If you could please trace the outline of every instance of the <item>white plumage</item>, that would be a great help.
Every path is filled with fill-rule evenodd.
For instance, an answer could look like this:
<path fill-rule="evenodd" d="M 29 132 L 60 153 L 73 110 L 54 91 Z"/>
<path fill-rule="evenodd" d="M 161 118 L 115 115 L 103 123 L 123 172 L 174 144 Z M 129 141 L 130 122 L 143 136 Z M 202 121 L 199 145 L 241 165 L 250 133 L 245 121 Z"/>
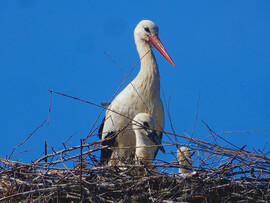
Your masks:
<path fill-rule="evenodd" d="M 177 150 L 177 156 L 180 167 L 179 169 L 179 173 L 184 173 L 184 174 L 192 172 L 192 167 L 191 152 L 190 148 L 186 147 L 182 147 Z"/>
<path fill-rule="evenodd" d="M 172 60 L 163 46 L 158 37 L 158 28 L 152 21 L 146 20 L 142 20 L 136 27 L 134 31 L 134 37 L 138 52 L 141 59 L 141 68 L 137 76 L 113 101 L 108 108 L 104 121 L 99 131 L 99 135 L 101 139 L 107 139 L 101 144 L 104 145 L 117 147 L 119 148 L 112 151 L 108 149 L 103 149 L 101 152 L 101 163 L 107 163 L 111 165 L 117 164 L 123 160 L 127 160 L 131 158 L 134 153 L 134 147 L 136 143 L 134 132 L 131 128 L 131 122 L 135 115 L 139 113 L 147 113 L 153 116 L 156 124 L 156 129 L 162 130 L 164 126 L 164 111 L 162 102 L 160 98 L 160 85 L 159 72 L 155 57 L 153 53 L 151 45 L 153 45 L 170 63 L 174 65 Z M 158 132 L 159 139 L 161 139 L 163 133 Z M 113 136 L 114 137 L 108 141 L 109 136 Z"/>
<path fill-rule="evenodd" d="M 163 146 L 160 146 L 161 145 L 161 141 L 157 134 L 155 130 L 152 130 L 156 127 L 155 126 L 154 120 L 152 116 L 146 113 L 138 113 L 134 118 L 132 124 L 133 131 L 135 132 L 136 144 L 135 156 L 135 160 L 138 160 L 140 164 L 141 163 L 147 164 L 151 164 L 153 160 L 158 149 L 159 149 L 163 152 L 165 152 Z M 159 145 L 159 146 L 153 146 L 155 145 Z"/>

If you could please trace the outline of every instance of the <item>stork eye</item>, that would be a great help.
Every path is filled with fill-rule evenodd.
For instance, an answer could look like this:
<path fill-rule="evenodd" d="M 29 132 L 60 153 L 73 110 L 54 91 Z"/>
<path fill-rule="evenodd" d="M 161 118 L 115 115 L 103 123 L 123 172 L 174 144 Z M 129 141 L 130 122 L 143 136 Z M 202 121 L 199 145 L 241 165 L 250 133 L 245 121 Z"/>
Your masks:
<path fill-rule="evenodd" d="M 143 124 L 144 126 L 149 128 L 150 127 L 148 123 L 147 122 L 143 122 Z"/>
<path fill-rule="evenodd" d="M 144 30 L 149 33 L 150 33 L 150 31 L 148 27 L 144 27 Z"/>

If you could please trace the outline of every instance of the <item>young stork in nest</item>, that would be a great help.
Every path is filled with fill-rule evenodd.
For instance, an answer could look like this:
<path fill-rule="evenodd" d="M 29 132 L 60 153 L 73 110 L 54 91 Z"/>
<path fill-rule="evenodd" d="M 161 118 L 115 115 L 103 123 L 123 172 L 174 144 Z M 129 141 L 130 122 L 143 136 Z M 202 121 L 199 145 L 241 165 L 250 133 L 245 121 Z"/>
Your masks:
<path fill-rule="evenodd" d="M 164 153 L 165 153 L 165 149 L 161 145 L 161 141 L 157 134 L 155 130 L 152 130 L 156 127 L 155 126 L 154 120 L 152 116 L 146 113 L 138 113 L 134 118 L 132 124 L 133 131 L 135 132 L 136 141 L 135 160 L 139 160 L 139 163 L 147 164 L 151 164 L 155 157 L 157 150 L 159 149 Z M 158 145 L 159 146 L 154 146 L 154 145 Z"/>
<path fill-rule="evenodd" d="M 192 172 L 192 167 L 191 152 L 190 148 L 186 147 L 182 146 L 184 147 L 179 148 L 177 151 L 177 156 L 180 167 L 179 169 L 179 173 L 184 174 L 186 174 Z"/>
<path fill-rule="evenodd" d="M 134 31 L 134 38 L 141 61 L 141 67 L 137 76 L 114 100 L 109 106 L 106 112 L 106 115 L 99 130 L 99 138 L 105 140 L 102 142 L 102 146 L 115 147 L 114 150 L 105 148 L 101 150 L 101 164 L 117 165 L 121 165 L 123 160 L 129 160 L 134 153 L 136 142 L 134 131 L 131 128 L 131 120 L 139 113 L 147 113 L 153 116 L 156 124 L 156 129 L 163 130 L 164 124 L 164 110 L 162 102 L 160 98 L 160 85 L 159 72 L 155 57 L 151 47 L 153 46 L 163 55 L 166 60 L 174 66 L 174 63 L 163 46 L 158 36 L 158 28 L 151 20 L 142 20 L 136 27 Z M 159 139 L 163 138 L 161 132 L 157 132 Z"/>

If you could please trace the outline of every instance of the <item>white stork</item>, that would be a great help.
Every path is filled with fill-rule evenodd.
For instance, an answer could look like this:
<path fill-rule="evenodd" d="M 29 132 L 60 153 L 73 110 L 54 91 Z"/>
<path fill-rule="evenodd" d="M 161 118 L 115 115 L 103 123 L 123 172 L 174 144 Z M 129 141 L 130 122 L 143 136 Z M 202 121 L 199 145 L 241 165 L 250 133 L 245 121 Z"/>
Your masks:
<path fill-rule="evenodd" d="M 155 126 L 154 120 L 152 116 L 146 113 L 138 113 L 134 118 L 132 122 L 132 126 L 133 130 L 135 133 L 136 141 L 135 160 L 137 160 L 145 164 L 151 164 L 155 157 L 156 152 L 159 148 L 163 153 L 165 153 L 165 149 L 161 145 L 161 141 L 157 134 L 155 130 L 152 130 L 156 127 Z M 153 146 L 155 145 L 160 145 L 158 146 Z"/>
<path fill-rule="evenodd" d="M 192 172 L 192 167 L 191 152 L 190 148 L 186 147 L 182 146 L 184 147 L 179 148 L 177 151 L 177 156 L 180 167 L 179 169 L 179 173 L 186 174 Z"/>
<path fill-rule="evenodd" d="M 107 109 L 105 118 L 99 130 L 99 137 L 105 140 L 102 142 L 102 146 L 117 147 L 117 149 L 112 150 L 104 148 L 101 152 L 101 164 L 107 163 L 110 165 L 115 165 L 121 163 L 120 159 L 125 160 L 130 159 L 134 153 L 136 141 L 134 132 L 131 128 L 131 120 L 139 113 L 147 113 L 153 116 L 156 123 L 156 129 L 162 130 L 164 126 L 164 110 L 162 102 L 160 98 L 160 85 L 159 72 L 155 57 L 152 48 L 152 44 L 173 66 L 174 64 L 158 37 L 158 28 L 151 20 L 142 20 L 136 27 L 134 31 L 134 38 L 141 61 L 141 68 L 137 76 L 114 100 Z M 160 139 L 162 138 L 162 132 L 157 132 Z"/>

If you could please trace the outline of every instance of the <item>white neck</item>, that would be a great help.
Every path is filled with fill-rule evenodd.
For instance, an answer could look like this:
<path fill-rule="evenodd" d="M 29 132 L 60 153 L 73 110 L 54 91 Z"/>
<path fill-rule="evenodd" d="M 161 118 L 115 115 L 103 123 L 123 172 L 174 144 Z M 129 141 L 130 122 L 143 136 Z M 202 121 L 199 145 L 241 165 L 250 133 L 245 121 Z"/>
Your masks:
<path fill-rule="evenodd" d="M 141 132 L 137 131 L 136 133 L 135 131 L 136 137 L 136 145 L 135 158 L 136 160 L 140 160 L 144 162 L 149 164 L 150 163 L 153 161 L 154 157 L 153 149 L 150 147 L 149 146 L 153 145 L 149 138 Z"/>
<path fill-rule="evenodd" d="M 144 84 L 144 88 L 148 88 L 151 92 L 151 93 L 155 93 L 159 98 L 160 94 L 160 87 L 159 72 L 155 57 L 152 50 L 151 49 L 151 45 L 147 42 L 143 40 L 135 40 L 137 48 L 141 61 L 141 68 L 139 73 L 135 79 L 134 81 L 139 80 L 141 84 Z"/>
<path fill-rule="evenodd" d="M 152 144 L 149 138 L 138 130 L 135 134 L 136 134 L 136 147 L 151 146 Z"/>

